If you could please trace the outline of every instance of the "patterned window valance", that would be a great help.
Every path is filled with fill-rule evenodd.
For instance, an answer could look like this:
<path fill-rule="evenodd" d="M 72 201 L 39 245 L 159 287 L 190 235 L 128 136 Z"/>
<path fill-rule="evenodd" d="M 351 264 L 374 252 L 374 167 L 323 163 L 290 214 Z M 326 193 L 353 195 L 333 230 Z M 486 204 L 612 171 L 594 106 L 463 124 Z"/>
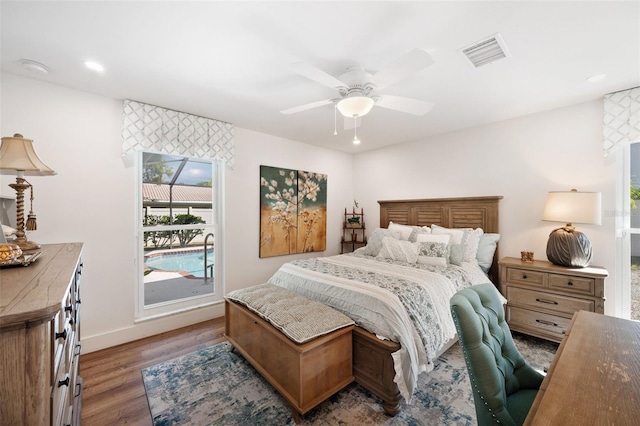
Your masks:
<path fill-rule="evenodd" d="M 603 147 L 605 155 L 627 144 L 640 141 L 640 87 L 636 87 L 630 89 L 605 95 L 604 100 L 604 116 L 603 120 L 604 128 L 604 134 Z"/>
<path fill-rule="evenodd" d="M 234 169 L 234 128 L 232 124 L 129 100 L 124 100 L 124 118 L 122 152 L 124 156 L 136 151 L 146 150 L 155 152 L 189 157 L 224 160 L 230 168 Z"/>

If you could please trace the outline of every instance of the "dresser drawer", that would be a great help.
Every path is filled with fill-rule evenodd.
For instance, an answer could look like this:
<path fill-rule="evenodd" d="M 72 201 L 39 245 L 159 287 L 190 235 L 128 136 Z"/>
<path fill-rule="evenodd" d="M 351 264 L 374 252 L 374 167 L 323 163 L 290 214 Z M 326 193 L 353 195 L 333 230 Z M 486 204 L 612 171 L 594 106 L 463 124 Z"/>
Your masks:
<path fill-rule="evenodd" d="M 547 281 L 547 274 L 543 272 L 514 268 L 507 268 L 507 275 L 506 280 L 510 283 L 516 283 L 529 285 L 539 287 L 546 287 Z"/>
<path fill-rule="evenodd" d="M 580 310 L 594 311 L 595 301 L 559 295 L 555 294 L 545 293 L 514 287 L 508 287 L 507 292 L 508 304 L 538 310 L 543 309 L 571 316 L 576 312 Z"/>
<path fill-rule="evenodd" d="M 560 290 L 578 294 L 594 295 L 595 289 L 595 281 L 594 279 L 579 277 L 555 274 L 549 274 L 549 289 Z"/>
<path fill-rule="evenodd" d="M 51 397 L 51 417 L 53 426 L 62 424 L 64 415 L 68 401 L 68 394 L 71 382 L 71 378 L 69 372 L 65 369 L 60 368 L 52 386 Z"/>
<path fill-rule="evenodd" d="M 507 315 L 509 326 L 512 330 L 521 331 L 530 334 L 553 339 L 557 341 L 561 341 L 570 323 L 571 319 L 561 317 L 553 315 L 510 306 L 507 306 Z"/>

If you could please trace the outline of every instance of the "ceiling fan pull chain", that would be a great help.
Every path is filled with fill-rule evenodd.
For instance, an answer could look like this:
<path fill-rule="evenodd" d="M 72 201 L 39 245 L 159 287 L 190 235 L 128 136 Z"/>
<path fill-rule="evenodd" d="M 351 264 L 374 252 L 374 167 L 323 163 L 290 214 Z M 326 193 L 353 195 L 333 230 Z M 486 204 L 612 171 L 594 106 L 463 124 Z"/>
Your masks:
<path fill-rule="evenodd" d="M 360 144 L 360 141 L 357 136 L 357 116 L 354 116 L 354 135 L 353 144 Z"/>

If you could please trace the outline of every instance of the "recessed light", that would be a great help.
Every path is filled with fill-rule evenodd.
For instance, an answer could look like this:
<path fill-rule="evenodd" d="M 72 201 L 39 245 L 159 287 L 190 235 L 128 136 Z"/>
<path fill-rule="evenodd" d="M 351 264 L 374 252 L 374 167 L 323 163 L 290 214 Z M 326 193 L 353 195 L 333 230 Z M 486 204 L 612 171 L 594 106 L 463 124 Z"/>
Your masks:
<path fill-rule="evenodd" d="M 92 61 L 85 61 L 84 63 L 85 67 L 93 71 L 101 73 L 102 72 L 104 72 L 104 66 L 96 62 Z"/>
<path fill-rule="evenodd" d="M 585 80 L 591 83 L 596 82 L 602 80 L 608 76 L 605 74 L 597 74 L 589 77 Z"/>
<path fill-rule="evenodd" d="M 49 71 L 47 67 L 44 65 L 35 61 L 24 59 L 19 61 L 22 67 L 30 72 L 41 75 L 47 75 Z"/>

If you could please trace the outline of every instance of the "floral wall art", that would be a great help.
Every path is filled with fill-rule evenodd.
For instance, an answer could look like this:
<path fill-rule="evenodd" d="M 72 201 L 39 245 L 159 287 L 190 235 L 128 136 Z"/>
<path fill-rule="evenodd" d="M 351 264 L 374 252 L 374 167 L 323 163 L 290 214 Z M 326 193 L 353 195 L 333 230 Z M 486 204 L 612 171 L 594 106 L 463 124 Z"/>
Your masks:
<path fill-rule="evenodd" d="M 299 253 L 323 251 L 326 249 L 326 225 L 327 175 L 323 174 L 268 166 L 260 166 L 260 258 Z"/>

